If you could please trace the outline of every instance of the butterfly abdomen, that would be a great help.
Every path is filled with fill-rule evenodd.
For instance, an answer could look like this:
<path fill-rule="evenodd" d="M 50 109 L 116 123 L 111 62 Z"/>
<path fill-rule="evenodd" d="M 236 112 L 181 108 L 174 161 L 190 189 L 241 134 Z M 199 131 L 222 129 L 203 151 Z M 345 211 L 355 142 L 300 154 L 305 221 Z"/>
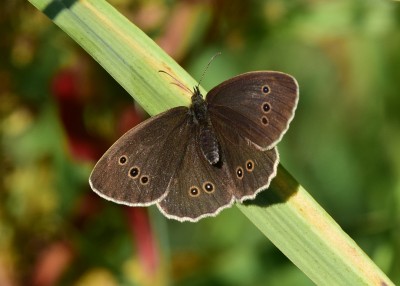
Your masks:
<path fill-rule="evenodd" d="M 212 125 L 207 108 L 207 104 L 203 98 L 197 86 L 196 88 L 195 86 L 194 91 L 192 98 L 192 103 L 189 110 L 189 113 L 192 117 L 192 121 L 196 127 L 198 131 L 198 136 L 197 140 L 203 155 L 210 164 L 213 165 L 217 164 L 219 161 L 219 144 Z"/>
<path fill-rule="evenodd" d="M 207 125 L 209 126 L 201 126 L 200 128 L 199 137 L 199 141 L 200 147 L 204 156 L 210 164 L 214 165 L 218 163 L 219 161 L 219 150 L 218 141 L 211 125 Z"/>

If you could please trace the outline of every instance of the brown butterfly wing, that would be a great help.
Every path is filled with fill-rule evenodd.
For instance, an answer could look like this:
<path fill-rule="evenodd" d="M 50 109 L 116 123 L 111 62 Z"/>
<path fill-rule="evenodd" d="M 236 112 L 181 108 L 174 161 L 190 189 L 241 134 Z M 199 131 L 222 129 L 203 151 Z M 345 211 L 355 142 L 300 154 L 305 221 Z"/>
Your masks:
<path fill-rule="evenodd" d="M 201 151 L 198 138 L 199 134 L 198 130 L 191 132 L 194 136 L 189 140 L 184 153 L 182 154 L 185 159 L 181 162 L 179 169 L 169 187 L 169 191 L 166 197 L 157 204 L 159 208 L 167 217 L 176 219 L 180 221 L 190 221 L 194 222 L 204 217 L 215 216 L 223 209 L 229 207 L 236 201 L 241 201 L 254 198 L 258 192 L 267 188 L 276 174 L 279 158 L 276 148 L 264 151 L 258 149 L 243 138 L 233 144 L 228 140 L 232 135 L 229 126 L 223 126 L 223 123 L 218 123 L 214 127 L 218 137 L 221 153 L 219 164 L 211 165 L 205 158 Z M 238 170 L 241 170 L 241 175 L 238 175 Z"/>
<path fill-rule="evenodd" d="M 92 172 L 89 181 L 93 190 L 103 198 L 119 203 L 132 206 L 144 206 L 156 203 L 165 196 L 170 182 L 177 171 L 182 160 L 186 143 L 191 136 L 189 132 L 188 107 L 177 107 L 149 119 L 129 131 L 114 143 L 98 162 Z"/>
<path fill-rule="evenodd" d="M 231 182 L 234 186 L 233 191 L 233 195 L 237 201 L 242 202 L 248 199 L 254 199 L 259 192 L 268 188 L 271 181 L 277 174 L 277 167 L 279 163 L 279 155 L 276 147 L 265 151 L 259 149 L 242 137 L 237 137 L 237 141 L 233 142 L 230 141 L 235 130 L 232 126 L 225 126 L 223 122 L 213 124 L 219 139 L 222 155 L 222 159 L 227 166 L 231 178 Z"/>
<path fill-rule="evenodd" d="M 187 143 L 184 151 L 181 155 L 184 159 L 181 163 L 175 176 L 169 187 L 169 191 L 166 197 L 158 203 L 159 210 L 166 216 L 181 221 L 190 221 L 194 222 L 204 217 L 217 215 L 223 209 L 232 205 L 234 201 L 233 194 L 233 186 L 230 177 L 229 170 L 223 160 L 222 164 L 212 165 L 208 162 L 202 153 L 199 144 L 198 133 L 198 126 L 192 125 L 192 136 Z"/>
<path fill-rule="evenodd" d="M 247 73 L 237 76 L 222 83 L 211 90 L 207 95 L 206 99 L 210 116 L 212 123 L 221 122 L 234 129 L 230 138 L 231 143 L 237 141 L 239 137 L 243 137 L 254 143 L 257 147 L 263 150 L 270 149 L 276 145 L 287 130 L 290 122 L 294 115 L 298 100 L 298 86 L 296 80 L 292 77 L 286 74 L 278 72 L 263 71 Z"/>

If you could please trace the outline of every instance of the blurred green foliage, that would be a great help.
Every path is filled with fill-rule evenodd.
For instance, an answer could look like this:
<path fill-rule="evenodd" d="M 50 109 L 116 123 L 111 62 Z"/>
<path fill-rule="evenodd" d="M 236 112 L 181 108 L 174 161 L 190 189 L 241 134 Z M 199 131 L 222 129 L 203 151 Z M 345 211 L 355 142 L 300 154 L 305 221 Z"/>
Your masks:
<path fill-rule="evenodd" d="M 121 133 L 144 117 L 139 107 L 134 108 L 132 100 L 91 58 L 42 14 L 23 1 L 8 1 L 0 12 L 0 101 L 1 128 L 0 243 L 0 285 L 100 285 L 162 285 L 312 285 L 311 281 L 286 259 L 235 207 L 224 211 L 216 218 L 205 219 L 196 224 L 167 221 L 155 208 L 132 210 L 103 200 L 92 193 L 87 182 L 91 168 L 100 155 Z M 195 77 L 199 78 L 208 60 L 217 52 L 222 52 L 208 70 L 202 84 L 207 90 L 238 73 L 254 70 L 279 70 L 295 76 L 300 84 L 300 101 L 294 122 L 280 145 L 281 162 L 396 284 L 400 282 L 400 10 L 399 2 L 381 1 L 283 1 L 279 0 L 257 1 L 143 1 L 113 0 L 112 4 L 155 40 Z"/>

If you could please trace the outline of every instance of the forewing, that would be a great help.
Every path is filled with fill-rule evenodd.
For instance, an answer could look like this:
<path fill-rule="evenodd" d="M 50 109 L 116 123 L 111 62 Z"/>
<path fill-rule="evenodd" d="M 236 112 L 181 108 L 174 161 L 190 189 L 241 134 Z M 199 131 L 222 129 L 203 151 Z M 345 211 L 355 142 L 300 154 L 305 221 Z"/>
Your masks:
<path fill-rule="evenodd" d="M 270 149 L 276 145 L 288 128 L 290 122 L 294 115 L 298 100 L 298 86 L 296 80 L 292 77 L 284 73 L 267 71 L 261 71 L 242 74 L 224 82 L 212 89 L 207 95 L 208 109 L 212 123 L 223 122 L 226 126 L 232 130 L 230 141 L 233 142 L 237 141 L 237 137 L 244 137 L 253 143 L 259 148 L 263 150 Z"/>
<path fill-rule="evenodd" d="M 188 109 L 184 107 L 177 107 L 149 119 L 129 131 L 116 141 L 97 163 L 89 179 L 92 189 L 103 198 L 119 203 L 132 206 L 144 206 L 152 204 L 162 199 L 166 194 L 169 184 L 180 164 L 185 147 L 185 143 L 190 138 L 188 118 Z"/>

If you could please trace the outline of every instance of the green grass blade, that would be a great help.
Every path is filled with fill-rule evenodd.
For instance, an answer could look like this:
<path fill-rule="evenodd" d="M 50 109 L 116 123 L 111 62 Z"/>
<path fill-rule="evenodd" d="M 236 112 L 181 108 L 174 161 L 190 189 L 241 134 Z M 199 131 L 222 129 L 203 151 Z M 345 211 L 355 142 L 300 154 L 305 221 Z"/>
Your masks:
<path fill-rule="evenodd" d="M 269 191 L 261 193 L 256 200 L 245 205 L 238 205 L 239 209 L 291 260 L 318 285 L 394 285 L 387 277 L 340 227 L 281 166 L 277 177 L 273 182 Z M 71 0 L 28 0 L 45 14 L 56 24 L 67 33 L 90 54 L 128 91 L 143 108 L 153 115 L 178 105 L 189 105 L 190 95 L 170 84 L 171 79 L 164 74 L 159 74 L 159 70 L 167 71 L 177 78 L 187 87 L 195 86 L 196 82 L 175 62 L 149 38 L 105 1 L 98 0 L 75 1 Z"/>
<path fill-rule="evenodd" d="M 189 105 L 191 95 L 170 84 L 171 78 L 165 74 L 159 73 L 159 70 L 167 71 L 182 82 L 186 86 L 191 87 L 197 84 L 182 68 L 145 34 L 130 22 L 105 1 L 90 0 L 82 1 L 65 0 L 61 1 L 36 0 L 30 2 L 45 14 L 79 44 L 123 86 L 150 115 L 154 115 L 172 107 L 184 104 Z"/>
<path fill-rule="evenodd" d="M 294 179 L 283 167 L 279 165 L 278 175 L 271 184 L 269 191 L 263 192 L 252 202 L 245 205 L 238 205 L 239 209 L 297 266 L 318 285 L 394 285 L 387 277 L 340 227 Z"/>

